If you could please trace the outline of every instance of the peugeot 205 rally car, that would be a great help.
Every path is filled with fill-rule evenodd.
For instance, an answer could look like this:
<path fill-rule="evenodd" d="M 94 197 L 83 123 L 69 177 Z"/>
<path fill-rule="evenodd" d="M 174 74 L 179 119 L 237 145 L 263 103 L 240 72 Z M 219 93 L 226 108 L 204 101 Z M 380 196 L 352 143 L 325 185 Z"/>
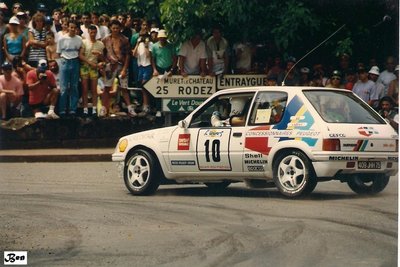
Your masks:
<path fill-rule="evenodd" d="M 281 86 L 277 87 L 243 88 L 221 90 L 216 93 L 175 126 L 146 131 L 122 137 L 119 141 L 112 156 L 112 160 L 120 163 L 120 169 L 126 186 L 131 193 L 137 195 L 144 195 L 154 193 L 161 182 L 166 179 L 181 183 L 203 183 L 210 187 L 223 189 L 233 182 L 245 181 L 249 185 L 266 186 L 275 185 L 282 194 L 289 197 L 298 197 L 312 192 L 319 181 L 337 180 L 347 183 L 354 192 L 361 194 L 371 194 L 381 192 L 388 185 L 389 177 L 398 174 L 398 134 L 381 116 L 350 91 L 338 89 Z"/>

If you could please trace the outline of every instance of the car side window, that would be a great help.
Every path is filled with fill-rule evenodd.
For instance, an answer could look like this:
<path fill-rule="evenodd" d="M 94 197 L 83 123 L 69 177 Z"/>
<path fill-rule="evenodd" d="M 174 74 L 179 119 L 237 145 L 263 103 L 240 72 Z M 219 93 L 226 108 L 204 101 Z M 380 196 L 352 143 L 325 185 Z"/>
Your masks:
<path fill-rule="evenodd" d="M 244 126 L 254 94 L 255 93 L 237 93 L 233 94 L 221 95 L 215 98 L 208 103 L 194 115 L 190 124 L 189 128 L 206 127 L 216 127 L 233 126 L 231 127 L 240 126 Z"/>
<path fill-rule="evenodd" d="M 275 124 L 280 122 L 283 116 L 284 111 L 286 107 L 287 101 L 287 97 L 288 99 L 287 93 L 283 92 L 260 92 L 257 96 L 254 103 L 250 118 L 249 125 L 254 125 Z"/>

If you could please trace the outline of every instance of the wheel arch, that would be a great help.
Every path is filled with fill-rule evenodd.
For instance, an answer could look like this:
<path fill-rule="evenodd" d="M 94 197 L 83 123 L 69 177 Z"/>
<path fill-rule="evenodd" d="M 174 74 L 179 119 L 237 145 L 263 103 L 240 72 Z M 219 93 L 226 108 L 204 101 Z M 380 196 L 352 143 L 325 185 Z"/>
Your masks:
<path fill-rule="evenodd" d="M 273 153 L 271 163 L 271 169 L 273 172 L 273 168 L 276 161 L 279 156 L 283 154 L 288 154 L 294 151 L 297 151 L 302 153 L 308 158 L 310 165 L 310 169 L 312 172 L 312 176 L 313 174 L 316 178 L 316 173 L 313 166 L 312 161 L 310 157 L 311 153 L 308 153 L 302 149 L 298 147 L 280 147 L 282 148 L 278 149 Z"/>
<path fill-rule="evenodd" d="M 164 169 L 162 163 L 162 162 L 155 151 L 151 148 L 147 146 L 141 145 L 137 145 L 130 148 L 125 157 L 124 165 L 125 163 L 126 165 L 127 161 L 134 152 L 138 150 L 143 150 L 147 152 L 152 156 L 153 156 L 156 161 L 157 159 L 157 164 L 158 164 L 162 173 L 163 177 L 160 178 L 165 179 L 166 175 L 165 177 Z"/>

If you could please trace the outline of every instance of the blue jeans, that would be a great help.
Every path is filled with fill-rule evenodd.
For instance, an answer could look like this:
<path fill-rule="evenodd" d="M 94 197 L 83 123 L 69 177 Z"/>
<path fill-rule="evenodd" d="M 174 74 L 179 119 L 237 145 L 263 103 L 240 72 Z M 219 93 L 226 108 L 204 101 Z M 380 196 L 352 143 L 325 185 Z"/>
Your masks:
<path fill-rule="evenodd" d="M 59 110 L 60 114 L 65 114 L 67 109 L 67 102 L 69 99 L 69 112 L 76 113 L 79 97 L 78 87 L 79 81 L 79 77 L 80 63 L 79 58 L 66 60 L 68 59 L 60 58 L 60 69 L 59 73 L 61 94 L 60 93 L 59 106 Z"/>

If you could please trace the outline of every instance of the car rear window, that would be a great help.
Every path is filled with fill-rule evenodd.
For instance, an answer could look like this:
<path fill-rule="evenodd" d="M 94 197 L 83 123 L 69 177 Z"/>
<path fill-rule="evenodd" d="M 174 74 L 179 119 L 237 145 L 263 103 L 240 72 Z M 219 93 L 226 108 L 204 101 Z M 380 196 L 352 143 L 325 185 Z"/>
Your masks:
<path fill-rule="evenodd" d="M 336 91 L 327 89 L 325 90 L 303 90 L 304 94 L 322 118 L 324 121 L 331 123 L 350 123 L 373 124 L 385 124 L 385 122 L 368 104 L 358 98 L 351 92 L 341 91 Z"/>

